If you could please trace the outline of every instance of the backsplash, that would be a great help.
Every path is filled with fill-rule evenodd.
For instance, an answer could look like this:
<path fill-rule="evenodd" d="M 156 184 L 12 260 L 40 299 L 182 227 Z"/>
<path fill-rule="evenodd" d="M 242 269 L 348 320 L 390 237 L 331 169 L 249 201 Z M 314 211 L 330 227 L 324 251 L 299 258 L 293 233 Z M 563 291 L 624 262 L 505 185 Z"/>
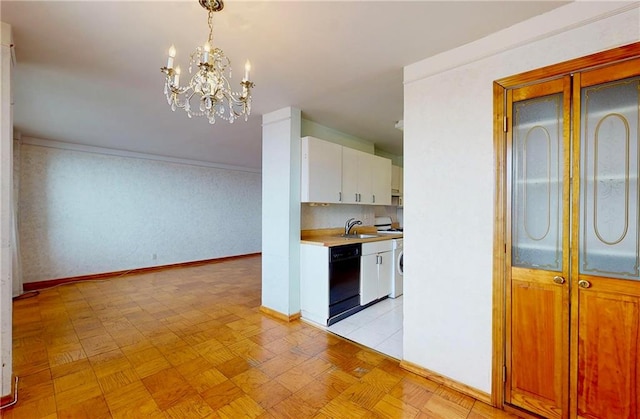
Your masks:
<path fill-rule="evenodd" d="M 308 204 L 302 204 L 301 213 L 301 230 L 342 227 L 348 218 L 355 218 L 362 221 L 364 225 L 373 225 L 376 216 L 391 216 L 393 221 L 397 221 L 396 207 L 392 206 L 376 206 L 354 205 L 339 205 L 341 204 L 322 206 L 323 205 L 312 206 Z"/>

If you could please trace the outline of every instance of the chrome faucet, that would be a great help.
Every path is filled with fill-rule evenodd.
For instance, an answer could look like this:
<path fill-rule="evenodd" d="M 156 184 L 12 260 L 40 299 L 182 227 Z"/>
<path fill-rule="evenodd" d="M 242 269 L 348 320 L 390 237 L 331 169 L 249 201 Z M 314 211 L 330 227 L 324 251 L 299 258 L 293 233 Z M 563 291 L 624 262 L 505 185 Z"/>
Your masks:
<path fill-rule="evenodd" d="M 347 220 L 345 224 L 345 235 L 349 235 L 352 228 L 356 225 L 362 225 L 362 222 L 359 220 L 354 219 L 356 218 L 351 218 Z"/>

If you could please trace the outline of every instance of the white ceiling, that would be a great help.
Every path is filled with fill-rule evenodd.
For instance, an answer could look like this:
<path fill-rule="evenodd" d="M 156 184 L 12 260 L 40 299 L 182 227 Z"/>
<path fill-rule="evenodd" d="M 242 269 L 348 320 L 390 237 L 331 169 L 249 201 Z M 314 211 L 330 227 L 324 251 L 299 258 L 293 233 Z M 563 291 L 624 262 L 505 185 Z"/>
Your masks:
<path fill-rule="evenodd" d="M 253 107 L 248 123 L 241 120 L 231 124 L 219 119 L 213 127 L 203 118 L 189 120 L 183 111 L 170 112 L 162 91 L 164 76 L 158 68 L 166 64 L 167 48 L 174 43 L 178 52 L 175 63 L 187 69 L 188 55 L 199 44 L 203 44 L 207 36 L 207 12 L 195 1 L 1 1 L 0 19 L 12 25 L 17 61 L 14 81 L 15 127 L 25 136 L 253 168 L 261 167 L 261 115 L 290 105 L 301 109 L 305 118 L 375 143 L 378 149 L 402 156 L 402 133 L 393 127 L 403 116 L 402 67 L 466 43 L 566 3 L 549 1 L 408 1 L 256 1 L 226 0 L 224 10 L 214 16 L 214 45 L 223 49 L 232 61 L 235 81 L 239 83 L 246 58 L 252 61 Z"/>

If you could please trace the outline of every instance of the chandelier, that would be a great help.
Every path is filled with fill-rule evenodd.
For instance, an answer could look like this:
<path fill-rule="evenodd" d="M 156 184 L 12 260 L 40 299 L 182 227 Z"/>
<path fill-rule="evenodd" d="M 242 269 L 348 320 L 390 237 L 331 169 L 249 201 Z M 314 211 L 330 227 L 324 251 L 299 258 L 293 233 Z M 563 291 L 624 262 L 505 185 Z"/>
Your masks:
<path fill-rule="evenodd" d="M 250 62 L 246 62 L 244 77 L 240 83 L 242 92 L 232 92 L 229 80 L 232 76 L 231 71 L 231 62 L 220 48 L 212 48 L 213 42 L 213 13 L 222 10 L 224 6 L 223 0 L 199 0 L 200 5 L 208 11 L 208 20 L 209 34 L 207 42 L 202 46 L 198 46 L 194 52 L 190 55 L 189 74 L 193 74 L 190 79 L 188 85 L 184 86 L 179 85 L 181 71 L 180 67 L 173 67 L 176 50 L 173 45 L 169 50 L 167 65 L 160 70 L 166 75 L 164 90 L 168 103 L 173 111 L 180 108 L 185 110 L 189 118 L 196 116 L 206 116 L 210 124 L 214 124 L 217 116 L 232 123 L 235 119 L 243 116 L 247 120 L 251 110 L 251 89 L 255 84 L 249 80 Z M 228 72 L 228 78 L 224 76 Z"/>

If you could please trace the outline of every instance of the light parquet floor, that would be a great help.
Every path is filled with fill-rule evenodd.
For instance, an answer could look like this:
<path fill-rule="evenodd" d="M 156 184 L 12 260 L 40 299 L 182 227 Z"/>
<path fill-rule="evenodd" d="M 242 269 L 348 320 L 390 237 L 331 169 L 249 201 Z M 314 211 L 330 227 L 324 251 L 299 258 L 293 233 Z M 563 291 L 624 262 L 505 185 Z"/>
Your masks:
<path fill-rule="evenodd" d="M 261 301 L 260 256 L 121 277 L 99 282 L 82 282 L 42 291 L 38 296 L 14 301 L 13 353 L 14 372 L 19 378 L 19 403 L 1 412 L 2 418 L 294 418 L 508 418 L 513 416 L 399 368 L 397 361 L 299 321 L 287 323 L 268 317 L 259 311 Z"/>

